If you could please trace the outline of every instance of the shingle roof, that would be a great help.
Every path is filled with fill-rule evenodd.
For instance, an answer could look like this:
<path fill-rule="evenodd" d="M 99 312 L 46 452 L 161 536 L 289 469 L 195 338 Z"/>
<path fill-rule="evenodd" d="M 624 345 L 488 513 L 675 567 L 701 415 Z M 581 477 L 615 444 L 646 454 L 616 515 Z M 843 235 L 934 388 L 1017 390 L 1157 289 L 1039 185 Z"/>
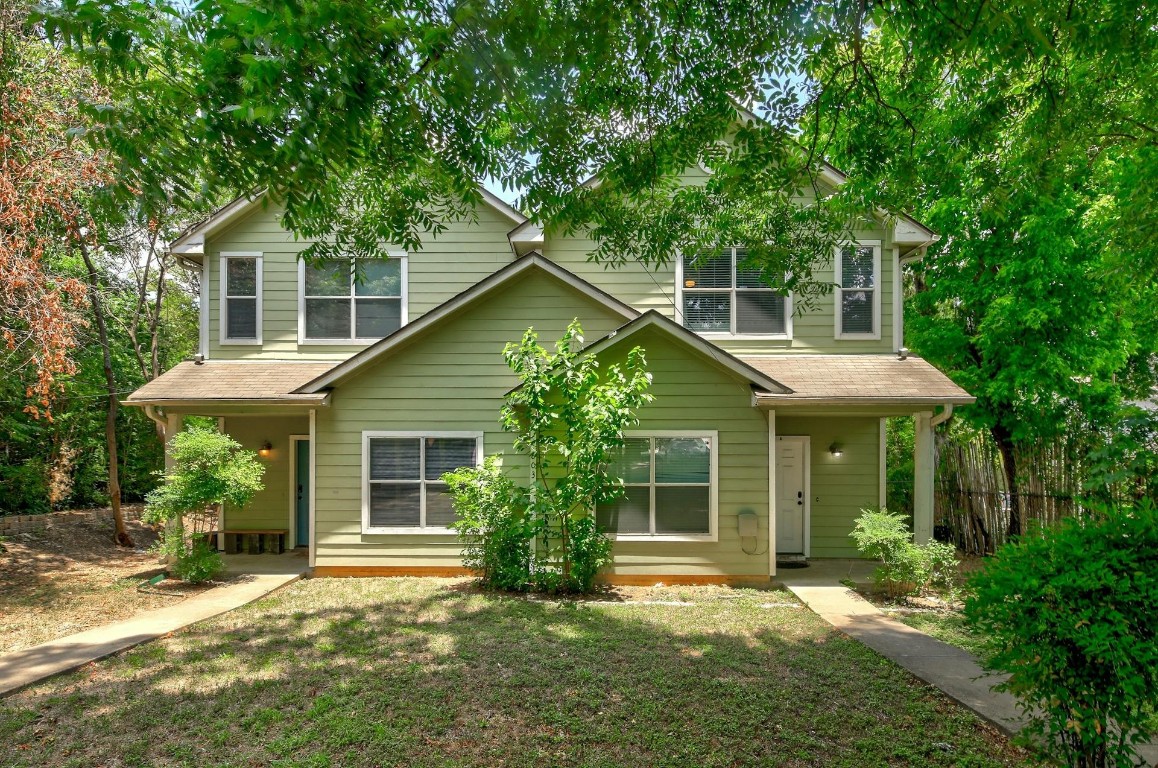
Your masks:
<path fill-rule="evenodd" d="M 228 361 L 206 361 L 201 364 L 183 362 L 164 374 L 133 392 L 124 402 L 131 405 L 158 404 L 176 401 L 319 403 L 325 399 L 325 394 L 297 394 L 293 391 L 332 368 L 334 362 L 312 363 Z"/>
<path fill-rule="evenodd" d="M 793 390 L 790 394 L 768 394 L 760 396 L 761 402 L 770 404 L 776 401 L 809 402 L 909 402 L 967 404 L 976 400 L 925 360 L 910 355 L 902 361 L 897 355 L 818 355 L 784 354 L 776 356 L 740 356 L 741 360 Z"/>

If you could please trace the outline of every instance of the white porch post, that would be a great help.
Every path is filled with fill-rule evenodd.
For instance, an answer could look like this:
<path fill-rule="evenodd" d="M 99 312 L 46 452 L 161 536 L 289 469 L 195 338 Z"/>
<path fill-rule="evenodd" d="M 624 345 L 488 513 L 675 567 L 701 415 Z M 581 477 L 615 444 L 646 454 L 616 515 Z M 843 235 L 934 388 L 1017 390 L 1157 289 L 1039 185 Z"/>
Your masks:
<path fill-rule="evenodd" d="M 769 457 L 768 496 L 768 540 L 769 570 L 770 576 L 776 576 L 776 501 L 777 497 L 776 480 L 777 467 L 776 450 L 777 443 L 776 434 L 776 413 L 773 409 L 767 412 L 768 420 L 768 453 Z"/>
<path fill-rule="evenodd" d="M 183 418 L 180 414 L 166 413 L 166 419 L 164 439 L 164 463 L 166 474 L 172 469 L 175 463 L 172 450 L 172 442 L 174 438 L 182 428 Z M 180 531 L 180 520 L 169 520 L 165 526 L 167 535 L 175 535 Z M 174 560 L 171 556 L 168 560 L 168 565 L 173 566 Z"/>
<path fill-rule="evenodd" d="M 928 543 L 932 537 L 934 508 L 934 429 L 931 412 L 915 413 L 914 468 L 914 487 L 913 498 L 914 520 L 914 541 L 918 544 Z"/>

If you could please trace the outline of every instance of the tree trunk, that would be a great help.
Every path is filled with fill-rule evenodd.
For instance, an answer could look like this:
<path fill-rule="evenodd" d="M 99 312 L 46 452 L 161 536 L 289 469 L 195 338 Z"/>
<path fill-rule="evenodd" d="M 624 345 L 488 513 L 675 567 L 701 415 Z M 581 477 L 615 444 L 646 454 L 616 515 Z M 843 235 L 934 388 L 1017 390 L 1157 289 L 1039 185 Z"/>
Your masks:
<path fill-rule="evenodd" d="M 98 272 L 86 245 L 80 240 L 79 249 L 85 264 L 87 273 L 87 289 L 102 352 L 102 360 L 107 392 L 107 404 L 105 432 L 108 457 L 108 489 L 114 522 L 114 543 L 119 546 L 131 547 L 135 545 L 127 531 L 121 506 L 116 423 L 118 407 L 116 376 L 113 368 L 107 327 L 101 298 Z"/>
<path fill-rule="evenodd" d="M 1023 528 L 1021 512 L 1021 505 L 1016 482 L 1016 459 L 1011 435 L 1008 429 L 999 424 L 991 428 L 991 433 L 996 443 L 1000 453 L 1009 496 L 1009 520 L 1006 534 L 1008 539 L 1019 536 L 1023 533 Z"/>

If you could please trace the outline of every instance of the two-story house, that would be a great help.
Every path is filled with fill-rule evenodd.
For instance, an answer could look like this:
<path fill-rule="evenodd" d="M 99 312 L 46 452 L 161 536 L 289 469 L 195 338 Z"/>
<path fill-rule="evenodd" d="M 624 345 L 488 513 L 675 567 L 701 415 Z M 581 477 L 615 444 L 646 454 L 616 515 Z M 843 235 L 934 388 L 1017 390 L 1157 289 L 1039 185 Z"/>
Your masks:
<path fill-rule="evenodd" d="M 901 264 L 920 257 L 936 235 L 906 216 L 881 216 L 833 254 L 832 295 L 809 312 L 795 313 L 791 302 L 742 268 L 745 255 L 737 249 L 652 269 L 633 263 L 611 270 L 587 260 L 593 245 L 580 237 L 553 236 L 488 192 L 472 219 L 455 221 L 413 253 L 392 249 L 390 259 L 363 264 L 357 280 L 348 262 L 312 267 L 298 258 L 307 245 L 279 226 L 279 210 L 258 198 L 237 200 L 183 234 L 170 248 L 201 271 L 200 353 L 129 396 L 174 435 L 185 415 L 217 416 L 222 430 L 259 453 L 266 466 L 265 488 L 245 510 L 224 510 L 222 525 L 229 530 L 286 529 L 293 545 L 307 548 L 317 575 L 462 573 L 450 499 L 439 477 L 446 471 L 501 452 L 514 472 L 519 462 L 497 420 L 504 396 L 517 382 L 500 355 L 532 325 L 547 345 L 576 317 L 581 321 L 590 353 L 612 361 L 637 345 L 645 348 L 655 396 L 628 437 L 624 497 L 596 515 L 615 540 L 610 580 L 626 583 L 766 580 L 776 572 L 777 555 L 856 556 L 849 534 L 861 509 L 885 503 L 885 417 L 910 416 L 916 419 L 915 536 L 927 541 L 933 525 L 933 425 L 972 398 L 926 362 L 903 352 Z M 826 184 L 841 184 L 840 172 L 826 168 Z"/>

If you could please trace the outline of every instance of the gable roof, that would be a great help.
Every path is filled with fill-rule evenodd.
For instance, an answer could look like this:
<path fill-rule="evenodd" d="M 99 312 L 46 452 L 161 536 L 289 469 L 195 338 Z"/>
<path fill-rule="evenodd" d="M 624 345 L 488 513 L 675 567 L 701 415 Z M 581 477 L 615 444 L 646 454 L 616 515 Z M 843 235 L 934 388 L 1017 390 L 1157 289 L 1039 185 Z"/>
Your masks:
<path fill-rule="evenodd" d="M 642 331 L 649 328 L 657 330 L 682 345 L 709 359 L 716 365 L 749 382 L 763 394 L 791 394 L 793 390 L 770 376 L 704 339 L 653 309 L 648 311 L 585 347 L 583 352 L 593 354 L 622 343 Z"/>
<path fill-rule="evenodd" d="M 498 270 L 474 285 L 386 337 L 356 354 L 294 391 L 298 393 L 316 393 L 339 382 L 367 364 L 382 358 L 466 307 L 492 295 L 514 280 L 534 270 L 539 270 L 555 278 L 625 319 L 639 317 L 640 312 L 539 254 L 535 253 L 525 256 Z"/>
<path fill-rule="evenodd" d="M 229 225 L 255 209 L 265 199 L 266 191 L 260 191 L 238 197 L 221 207 L 204 219 L 189 226 L 169 244 L 170 251 L 175 254 L 194 255 L 203 253 L 206 236 Z M 484 203 L 511 221 L 514 226 L 518 227 L 527 221 L 526 216 L 494 194 L 480 185 L 479 189 Z"/>

